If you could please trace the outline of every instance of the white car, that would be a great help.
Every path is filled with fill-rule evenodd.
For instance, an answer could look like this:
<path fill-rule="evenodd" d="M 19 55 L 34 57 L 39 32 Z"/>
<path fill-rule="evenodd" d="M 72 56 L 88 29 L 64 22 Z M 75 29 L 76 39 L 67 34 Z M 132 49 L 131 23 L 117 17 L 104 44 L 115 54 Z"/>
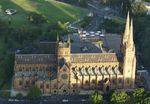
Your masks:
<path fill-rule="evenodd" d="M 102 31 L 98 31 L 96 32 L 100 34 L 101 32 Z"/>
<path fill-rule="evenodd" d="M 104 34 L 100 34 L 101 37 L 104 37 Z"/>
<path fill-rule="evenodd" d="M 92 34 L 91 37 L 94 37 L 96 35 Z"/>
<path fill-rule="evenodd" d="M 99 33 L 95 33 L 96 36 L 99 36 Z"/>
<path fill-rule="evenodd" d="M 63 99 L 62 102 L 65 103 L 70 101 L 67 99 Z"/>
<path fill-rule="evenodd" d="M 17 10 L 13 9 L 7 9 L 5 10 L 6 14 L 11 15 L 15 15 L 13 14 L 17 13 Z"/>
<path fill-rule="evenodd" d="M 89 32 L 92 34 L 94 34 L 94 32 Z"/>
<path fill-rule="evenodd" d="M 86 37 L 86 34 L 83 34 L 82 37 Z"/>

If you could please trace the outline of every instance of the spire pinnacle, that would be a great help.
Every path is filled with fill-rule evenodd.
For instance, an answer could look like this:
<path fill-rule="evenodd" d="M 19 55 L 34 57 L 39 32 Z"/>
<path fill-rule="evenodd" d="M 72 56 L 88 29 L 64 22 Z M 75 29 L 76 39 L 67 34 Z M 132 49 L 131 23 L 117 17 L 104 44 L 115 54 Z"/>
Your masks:
<path fill-rule="evenodd" d="M 59 42 L 59 36 L 57 32 L 57 42 Z"/>
<path fill-rule="evenodd" d="M 130 30 L 130 32 L 128 40 L 129 45 L 133 46 L 132 45 L 134 44 L 133 39 L 133 19 L 131 19 Z"/>
<path fill-rule="evenodd" d="M 68 34 L 68 43 L 70 43 L 70 34 Z"/>
<path fill-rule="evenodd" d="M 130 15 L 128 11 L 126 22 L 125 31 L 123 37 L 123 44 L 127 41 L 129 33 L 130 27 Z"/>

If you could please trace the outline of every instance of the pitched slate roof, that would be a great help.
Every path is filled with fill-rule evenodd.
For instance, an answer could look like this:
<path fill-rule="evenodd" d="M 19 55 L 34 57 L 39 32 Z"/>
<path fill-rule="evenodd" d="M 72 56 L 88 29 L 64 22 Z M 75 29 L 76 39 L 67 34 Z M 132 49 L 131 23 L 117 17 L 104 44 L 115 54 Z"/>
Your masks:
<path fill-rule="evenodd" d="M 34 77 L 38 80 L 53 80 L 57 78 L 57 68 L 55 67 L 51 67 L 46 71 L 36 71 L 38 70 L 32 71 L 19 71 L 15 73 L 15 77 Z"/>
<path fill-rule="evenodd" d="M 88 54 L 72 54 L 71 57 L 71 62 L 74 63 L 92 63 L 107 62 L 119 62 L 120 61 L 120 57 L 116 56 L 118 55 L 114 53 L 90 53 Z"/>
<path fill-rule="evenodd" d="M 56 55 L 52 54 L 16 54 L 15 56 L 15 60 L 17 64 L 47 64 L 54 63 L 58 60 L 56 60 Z"/>

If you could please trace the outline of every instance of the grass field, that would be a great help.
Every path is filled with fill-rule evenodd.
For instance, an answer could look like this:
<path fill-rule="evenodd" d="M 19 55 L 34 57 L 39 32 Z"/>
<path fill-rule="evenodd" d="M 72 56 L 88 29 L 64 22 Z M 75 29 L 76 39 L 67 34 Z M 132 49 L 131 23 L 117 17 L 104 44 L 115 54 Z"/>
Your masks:
<path fill-rule="evenodd" d="M 53 0 L 0 0 L 0 18 L 7 21 L 11 20 L 13 22 L 11 22 L 13 26 L 17 27 L 19 26 L 28 24 L 27 19 L 27 14 L 30 12 L 34 12 L 38 13 L 42 15 L 47 19 L 49 23 L 60 21 L 65 21 L 63 22 L 69 21 L 73 21 L 78 19 L 83 16 L 85 16 L 88 12 L 89 11 L 79 8 L 75 7 L 65 3 L 60 2 Z M 14 15 L 10 16 L 5 13 L 4 11 L 9 8 L 14 9 L 16 9 L 18 12 Z"/>

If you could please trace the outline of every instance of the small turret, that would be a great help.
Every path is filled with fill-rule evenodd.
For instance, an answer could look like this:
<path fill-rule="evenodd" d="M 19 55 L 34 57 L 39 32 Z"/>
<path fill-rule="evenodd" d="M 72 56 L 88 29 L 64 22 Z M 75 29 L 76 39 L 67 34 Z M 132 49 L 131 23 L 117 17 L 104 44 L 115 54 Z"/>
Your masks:
<path fill-rule="evenodd" d="M 59 35 L 57 33 L 57 42 L 59 42 Z"/>

